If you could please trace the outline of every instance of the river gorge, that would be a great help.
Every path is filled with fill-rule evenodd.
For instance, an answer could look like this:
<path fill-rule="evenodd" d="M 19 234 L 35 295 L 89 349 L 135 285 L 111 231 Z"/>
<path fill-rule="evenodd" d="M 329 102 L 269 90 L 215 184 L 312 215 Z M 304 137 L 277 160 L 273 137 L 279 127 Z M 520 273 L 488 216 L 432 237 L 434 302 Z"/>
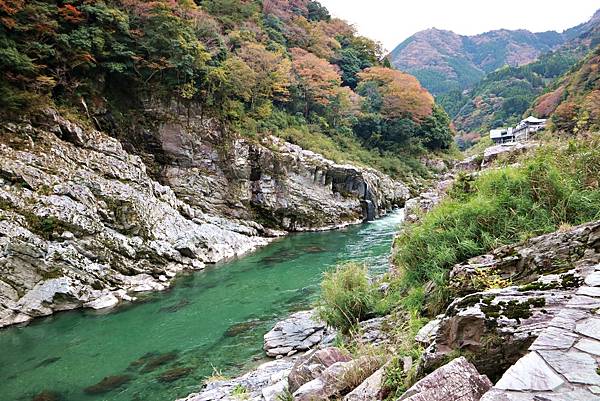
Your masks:
<path fill-rule="evenodd" d="M 31 400 L 37 393 L 58 393 L 64 401 L 135 400 L 173 400 L 199 389 L 204 379 L 215 372 L 230 376 L 249 368 L 264 358 L 263 336 L 277 320 L 296 310 L 308 307 L 318 293 L 321 273 L 346 260 L 356 260 L 366 263 L 374 274 L 387 270 L 392 240 L 403 217 L 403 211 L 397 211 L 379 220 L 334 231 L 295 234 L 282 238 L 247 256 L 210 267 L 203 271 L 182 275 L 167 292 L 148 294 L 136 303 L 126 304 L 109 312 L 85 310 L 69 311 L 38 320 L 25 327 L 13 327 L 0 331 L 0 347 L 3 351 L 0 378 L 3 384 L 2 400 Z M 94 386 L 106 377 L 123 384 L 114 390 L 105 392 L 103 386 Z"/>

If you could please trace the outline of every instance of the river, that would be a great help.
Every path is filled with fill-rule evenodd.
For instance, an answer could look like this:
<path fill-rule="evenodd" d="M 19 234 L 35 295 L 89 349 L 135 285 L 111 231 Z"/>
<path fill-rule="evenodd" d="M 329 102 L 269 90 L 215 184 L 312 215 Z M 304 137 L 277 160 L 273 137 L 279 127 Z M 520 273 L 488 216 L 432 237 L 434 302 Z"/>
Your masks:
<path fill-rule="evenodd" d="M 380 220 L 329 232 L 294 234 L 278 240 L 250 255 L 179 277 L 169 291 L 145 295 L 140 301 L 104 313 L 88 310 L 69 311 L 38 320 L 25 327 L 13 327 L 0 331 L 0 401 L 30 401 L 38 397 L 36 401 L 58 400 L 65 401 L 171 401 L 198 390 L 203 379 L 215 372 L 233 376 L 263 359 L 262 338 L 275 322 L 293 311 L 308 308 L 317 296 L 322 273 L 347 260 L 364 261 L 375 274 L 387 270 L 392 238 L 402 220 L 402 212 L 398 211 Z M 112 377 L 109 381 L 121 385 L 110 391 L 95 385 L 106 377 Z"/>

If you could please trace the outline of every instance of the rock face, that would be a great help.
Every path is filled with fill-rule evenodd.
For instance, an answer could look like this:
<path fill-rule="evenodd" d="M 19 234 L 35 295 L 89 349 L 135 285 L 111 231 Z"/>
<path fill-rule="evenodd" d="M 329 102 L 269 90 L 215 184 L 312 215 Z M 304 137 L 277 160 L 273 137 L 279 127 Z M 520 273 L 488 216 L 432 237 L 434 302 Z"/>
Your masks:
<path fill-rule="evenodd" d="M 238 138 L 230 138 L 219 129 L 212 120 L 202 119 L 174 109 L 168 111 L 166 122 L 157 122 L 158 130 L 155 136 L 166 163 L 162 177 L 179 197 L 195 207 L 221 215 L 264 222 L 271 227 L 292 231 L 302 231 L 332 227 L 378 217 L 395 206 L 402 206 L 409 194 L 406 187 L 373 169 L 337 164 L 316 153 L 308 151 L 274 137 L 268 137 L 256 142 Z"/>
<path fill-rule="evenodd" d="M 423 356 L 421 368 L 428 372 L 440 365 L 449 355 L 458 350 L 467 354 L 480 372 L 496 378 L 524 355 L 535 340 L 544 341 L 545 336 L 538 338 L 552 320 L 558 317 L 568 303 L 579 302 L 582 306 L 595 301 L 590 297 L 597 293 L 592 287 L 579 289 L 592 266 L 600 259 L 600 222 L 593 222 L 568 230 L 534 238 L 522 244 L 499 248 L 490 254 L 469 261 L 454 267 L 450 275 L 451 288 L 456 294 L 469 294 L 455 299 L 436 323 L 429 325 L 419 336 L 419 341 L 429 346 Z M 507 283 L 520 284 L 497 289 L 483 289 L 488 285 L 498 285 Z M 584 291 L 587 295 L 575 295 L 578 291 Z"/>
<path fill-rule="evenodd" d="M 600 264 L 589 268 L 583 285 L 560 312 L 541 333 L 529 349 L 529 353 L 520 359 L 507 370 L 491 391 L 485 394 L 481 401 L 542 400 L 570 400 L 591 401 L 600 399 L 600 375 L 598 370 L 600 365 L 600 318 L 597 313 L 600 306 Z"/>
<path fill-rule="evenodd" d="M 271 331 L 264 335 L 264 349 L 267 355 L 272 357 L 283 356 L 288 356 L 300 351 L 304 351 L 309 349 L 322 342 L 325 337 L 333 336 L 335 333 L 326 327 L 325 323 L 317 319 L 314 311 L 301 311 L 293 314 L 288 318 L 277 323 Z"/>
<path fill-rule="evenodd" d="M 0 128 L 0 327 L 23 322 L 58 311 L 80 307 L 105 308 L 134 299 L 134 292 L 163 290 L 169 286 L 170 279 L 183 269 L 202 269 L 204 264 L 243 254 L 269 242 L 269 237 L 285 234 L 278 229 L 295 230 L 319 229 L 352 223 L 379 216 L 396 205 L 402 205 L 408 193 L 403 185 L 374 170 L 338 165 L 318 155 L 273 138 L 263 145 L 217 135 L 212 126 L 191 124 L 184 130 L 181 122 L 161 123 L 159 131 L 161 163 L 147 170 L 146 159 L 126 152 L 118 140 L 65 119 L 52 109 L 29 124 L 6 124 Z"/>
<path fill-rule="evenodd" d="M 480 375 L 476 368 L 463 357 L 460 357 L 453 360 L 449 363 L 439 368 L 419 381 L 404 393 L 400 400 L 409 401 L 478 401 L 493 385 L 485 375 Z"/>

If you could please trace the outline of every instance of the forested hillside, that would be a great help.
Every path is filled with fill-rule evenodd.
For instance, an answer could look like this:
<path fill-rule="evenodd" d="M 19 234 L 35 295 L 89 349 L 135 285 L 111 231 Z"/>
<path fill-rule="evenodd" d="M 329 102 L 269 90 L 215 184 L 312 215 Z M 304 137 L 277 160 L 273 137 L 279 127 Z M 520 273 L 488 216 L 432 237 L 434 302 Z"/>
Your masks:
<path fill-rule="evenodd" d="M 600 130 L 600 45 L 583 60 L 579 63 L 567 74 L 555 82 L 545 94 L 537 98 L 531 110 L 534 114 L 544 117 L 551 117 L 553 128 L 559 131 L 570 133 L 576 133 Z"/>
<path fill-rule="evenodd" d="M 505 66 L 489 74 L 472 89 L 464 93 L 456 92 L 441 96 L 439 100 L 453 117 L 453 121 L 459 133 L 459 143 L 463 146 L 493 128 L 515 125 L 530 107 L 535 98 L 541 94 L 549 83 L 569 70 L 579 59 L 578 53 L 570 51 L 556 51 L 541 56 L 539 60 L 524 66 L 516 67 Z"/>
<path fill-rule="evenodd" d="M 197 113 L 219 120 L 223 129 L 250 137 L 275 134 L 337 160 L 346 159 L 376 166 L 393 173 L 408 166 L 396 156 L 400 154 L 415 156 L 428 149 L 449 148 L 452 136 L 447 115 L 434 104 L 433 98 L 412 76 L 381 66 L 382 52 L 378 44 L 357 34 L 346 22 L 332 17 L 319 2 L 304 0 L 270 0 L 258 1 L 236 0 L 161 0 L 151 1 L 117 0 L 98 1 L 2 0 L 0 6 L 0 67 L 4 73 L 0 79 L 0 101 L 3 113 L 13 118 L 49 104 L 54 104 L 68 110 L 136 147 L 140 147 L 139 141 L 128 137 L 128 127 L 134 122 L 143 125 L 146 118 L 143 112 L 157 103 L 182 105 Z"/>

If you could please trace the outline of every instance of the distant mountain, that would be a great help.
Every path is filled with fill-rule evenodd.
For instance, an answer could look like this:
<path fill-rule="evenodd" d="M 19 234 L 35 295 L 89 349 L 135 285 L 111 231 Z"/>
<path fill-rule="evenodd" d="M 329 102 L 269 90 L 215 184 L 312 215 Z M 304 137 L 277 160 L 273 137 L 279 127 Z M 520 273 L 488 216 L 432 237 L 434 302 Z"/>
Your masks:
<path fill-rule="evenodd" d="M 397 46 L 389 55 L 390 62 L 397 68 L 415 75 L 427 89 L 435 95 L 445 94 L 451 91 L 463 90 L 471 87 L 484 78 L 486 74 L 506 65 L 519 66 L 533 62 L 542 54 L 557 49 L 565 43 L 591 30 L 600 19 L 600 9 L 589 21 L 560 33 L 553 31 L 535 33 L 525 30 L 496 30 L 473 36 L 465 36 L 449 31 L 434 28 L 418 32 Z"/>

